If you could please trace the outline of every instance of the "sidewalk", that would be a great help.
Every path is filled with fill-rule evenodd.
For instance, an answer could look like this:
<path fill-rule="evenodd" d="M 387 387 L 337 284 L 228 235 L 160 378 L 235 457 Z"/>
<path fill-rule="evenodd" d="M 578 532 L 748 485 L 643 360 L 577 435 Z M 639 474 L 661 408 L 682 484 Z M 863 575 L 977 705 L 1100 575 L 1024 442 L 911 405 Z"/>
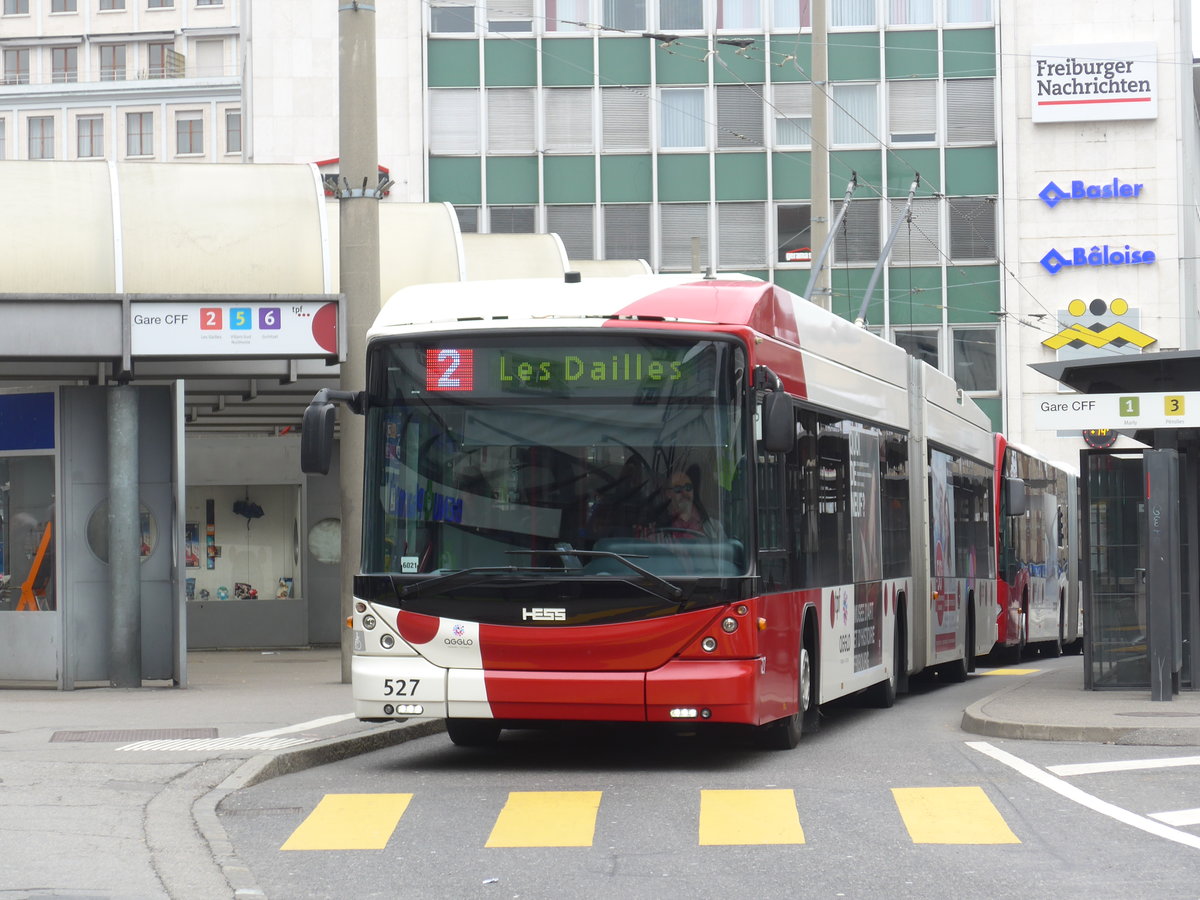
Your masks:
<path fill-rule="evenodd" d="M 442 731 L 441 721 L 372 726 L 352 719 L 351 686 L 342 683 L 340 650 L 320 650 L 193 652 L 188 655 L 189 688 L 0 690 L 0 899 L 55 897 L 82 900 L 203 900 L 262 897 L 249 871 L 241 865 L 218 820 L 215 808 L 228 793 L 273 777 Z M 1071 657 L 993 671 L 994 693 L 965 709 L 962 730 L 996 737 L 1200 747 L 1200 692 L 1184 692 L 1171 702 L 1151 702 L 1148 692 L 1084 692 L 1082 659 Z"/>
<path fill-rule="evenodd" d="M 70 692 L 0 689 L 0 898 L 70 897 L 79 900 L 181 900 L 263 896 L 247 870 L 239 864 L 215 813 L 216 806 L 227 793 L 283 773 L 380 748 L 443 729 L 442 722 L 368 725 L 352 718 L 351 686 L 341 683 L 340 650 L 189 652 L 187 688 L 157 687 L 134 689 L 86 688 Z"/>
<path fill-rule="evenodd" d="M 1085 691 L 1082 657 L 1068 657 L 1061 660 L 1037 660 L 996 670 L 984 677 L 996 679 L 998 691 L 966 708 L 960 727 L 967 732 L 1001 738 L 1165 746 L 1200 746 L 1200 691 L 1182 691 L 1170 701 L 1151 701 L 1149 690 Z"/>

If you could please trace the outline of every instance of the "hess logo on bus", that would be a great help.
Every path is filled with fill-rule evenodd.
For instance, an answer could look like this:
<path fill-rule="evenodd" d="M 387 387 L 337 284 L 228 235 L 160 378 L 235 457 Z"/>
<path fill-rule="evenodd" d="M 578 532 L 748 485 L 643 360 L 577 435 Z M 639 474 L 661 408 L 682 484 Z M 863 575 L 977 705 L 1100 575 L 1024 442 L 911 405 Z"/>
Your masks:
<path fill-rule="evenodd" d="M 536 621 L 565 621 L 566 617 L 566 610 L 563 608 L 522 608 L 522 619 L 525 621 L 531 620 Z"/>

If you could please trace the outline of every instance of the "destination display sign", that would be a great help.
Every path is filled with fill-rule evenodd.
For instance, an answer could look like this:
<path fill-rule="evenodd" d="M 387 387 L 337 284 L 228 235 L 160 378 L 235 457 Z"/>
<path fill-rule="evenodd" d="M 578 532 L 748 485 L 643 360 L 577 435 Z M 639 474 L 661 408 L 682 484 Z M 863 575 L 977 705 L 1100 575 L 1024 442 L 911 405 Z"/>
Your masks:
<path fill-rule="evenodd" d="M 527 347 L 476 345 L 464 341 L 423 349 L 424 373 L 411 373 L 424 392 L 486 396 L 556 396 L 588 394 L 610 396 L 631 396 L 649 393 L 695 394 L 713 391 L 711 377 L 706 385 L 696 385 L 698 368 L 712 372 L 715 359 L 713 346 L 706 341 L 699 347 L 691 342 L 643 344 L 543 344 Z"/>
<path fill-rule="evenodd" d="M 1026 396 L 1026 403 L 1032 405 L 1035 426 L 1038 430 L 1111 429 L 1123 430 L 1200 427 L 1200 392 L 1165 392 L 1161 393 L 1074 394 L 1043 394 Z"/>

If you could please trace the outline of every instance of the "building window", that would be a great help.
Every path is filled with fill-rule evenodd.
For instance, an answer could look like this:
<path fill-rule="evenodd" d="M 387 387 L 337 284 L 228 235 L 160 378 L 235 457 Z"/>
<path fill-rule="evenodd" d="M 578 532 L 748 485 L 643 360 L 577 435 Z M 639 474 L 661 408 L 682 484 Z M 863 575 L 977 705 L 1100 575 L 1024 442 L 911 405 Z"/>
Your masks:
<path fill-rule="evenodd" d="M 174 0 L 148 0 L 148 9 L 165 8 L 174 8 Z"/>
<path fill-rule="evenodd" d="M 101 81 L 122 81 L 126 79 L 126 46 L 122 44 L 101 44 L 100 52 Z"/>
<path fill-rule="evenodd" d="M 776 146 L 789 147 L 807 147 L 811 145 L 811 120 L 812 116 L 811 93 L 811 85 L 806 83 L 783 83 L 774 85 L 774 138 Z"/>
<path fill-rule="evenodd" d="M 176 113 L 176 154 L 181 155 L 195 155 L 204 153 L 203 139 L 204 141 L 202 113 L 196 110 Z"/>
<path fill-rule="evenodd" d="M 809 263 L 812 257 L 811 212 L 811 204 L 781 204 L 776 206 L 776 242 L 777 248 L 776 263 Z"/>
<path fill-rule="evenodd" d="M 891 248 L 890 255 L 892 264 L 901 266 L 935 264 L 941 261 L 940 242 L 940 200 L 936 198 L 917 198 L 912 201 L 911 209 L 905 214 L 906 200 L 890 200 L 889 232 L 901 217 L 905 219 Z"/>
<path fill-rule="evenodd" d="M 663 88 L 660 94 L 660 107 L 661 123 L 660 146 L 665 149 L 679 149 L 686 148 L 705 149 L 707 145 L 705 135 L 704 88 Z"/>
<path fill-rule="evenodd" d="M 593 21 L 590 11 L 590 0 L 546 0 L 546 12 L 545 29 L 549 32 L 572 32 L 587 31 L 587 23 Z"/>
<path fill-rule="evenodd" d="M 486 0 L 487 28 L 489 32 L 528 33 L 533 31 L 533 0 Z"/>
<path fill-rule="evenodd" d="M 535 105 L 534 90 L 530 88 L 494 88 L 487 91 L 488 138 L 486 151 L 490 154 L 530 154 L 536 151 Z"/>
<path fill-rule="evenodd" d="M 7 123 L 4 118 L 0 118 L 0 160 L 3 160 L 7 158 L 6 145 L 6 127 Z"/>
<path fill-rule="evenodd" d="M 4 0 L 4 15 L 28 14 L 29 11 L 28 0 Z"/>
<path fill-rule="evenodd" d="M 51 7 L 51 12 L 56 13 L 77 12 L 77 0 L 52 0 Z"/>
<path fill-rule="evenodd" d="M 200 7 L 211 6 L 209 7 L 224 6 L 224 0 L 196 0 L 196 6 Z"/>
<path fill-rule="evenodd" d="M 765 268 L 767 263 L 766 204 L 758 202 L 734 202 L 717 204 L 717 231 L 719 243 L 717 265 L 724 270 L 747 268 Z"/>
<path fill-rule="evenodd" d="M 477 233 L 479 229 L 479 207 L 474 207 L 456 206 L 454 208 L 456 216 L 458 220 L 460 233 Z"/>
<path fill-rule="evenodd" d="M 662 29 L 671 32 L 686 30 L 704 30 L 703 0 L 659 0 L 659 24 Z"/>
<path fill-rule="evenodd" d="M 30 83 L 30 72 L 29 67 L 30 63 L 29 50 L 25 47 L 15 49 L 5 49 L 3 53 L 4 65 L 4 83 L 10 85 L 22 85 Z"/>
<path fill-rule="evenodd" d="M 852 200 L 836 236 L 834 246 L 835 261 L 850 264 L 875 264 L 879 258 L 881 249 L 879 207 L 880 201 L 873 199 Z"/>
<path fill-rule="evenodd" d="M 603 207 L 604 242 L 604 259 L 635 259 L 650 260 L 650 204 L 608 204 Z"/>
<path fill-rule="evenodd" d="M 954 378 L 961 390 L 972 392 L 995 392 L 999 390 L 997 366 L 997 330 L 992 327 L 960 327 L 952 330 Z"/>
<path fill-rule="evenodd" d="M 47 116 L 38 116 L 28 118 L 28 159 L 54 159 L 54 118 Z"/>
<path fill-rule="evenodd" d="M 888 0 L 887 6 L 888 14 L 888 24 L 895 25 L 926 25 L 933 24 L 934 20 L 933 0 Z"/>
<path fill-rule="evenodd" d="M 939 330 L 935 329 L 907 330 L 899 330 L 893 329 L 893 339 L 896 344 L 904 349 L 912 356 L 936 369 L 940 368 L 939 363 L 940 358 L 939 347 Z"/>
<path fill-rule="evenodd" d="M 57 47 L 51 49 L 52 63 L 52 79 L 54 83 L 72 83 L 78 81 L 78 69 L 77 65 L 78 53 L 78 47 Z"/>
<path fill-rule="evenodd" d="M 489 208 L 489 232 L 494 233 L 517 234 L 530 234 L 535 233 L 535 208 L 531 206 L 494 206 Z"/>
<path fill-rule="evenodd" d="M 667 203 L 659 205 L 660 235 L 659 239 L 661 248 L 659 266 L 661 270 L 692 271 L 702 271 L 713 262 L 709 253 L 709 203 Z"/>
<path fill-rule="evenodd" d="M 225 132 L 226 136 L 225 147 L 225 152 L 230 154 L 242 152 L 242 116 L 240 110 L 225 110 Z"/>
<path fill-rule="evenodd" d="M 77 155 L 79 159 L 104 157 L 103 117 L 99 115 L 78 116 L 76 120 L 77 142 Z"/>
<path fill-rule="evenodd" d="M 125 10 L 125 0 L 100 0 L 99 6 L 99 10 L 104 11 L 121 10 Z"/>
<path fill-rule="evenodd" d="M 757 0 L 718 0 L 717 7 L 717 29 L 725 29 L 747 31 L 756 31 L 762 28 L 760 4 Z"/>
<path fill-rule="evenodd" d="M 168 59 L 168 52 L 173 52 L 173 42 L 152 42 L 147 45 L 149 65 L 148 77 L 152 79 L 160 79 L 166 77 L 170 63 Z"/>
<path fill-rule="evenodd" d="M 811 27 L 811 14 L 812 0 L 773 0 L 772 15 L 772 24 L 774 28 L 779 29 L 795 30 Z"/>
<path fill-rule="evenodd" d="M 994 106 L 995 102 L 994 79 L 990 78 L 974 79 L 951 79 L 946 81 L 946 126 L 948 143 L 995 143 L 996 138 Z"/>
<path fill-rule="evenodd" d="M 219 38 L 215 40 L 197 40 L 194 45 L 195 63 L 195 74 L 200 77 L 219 77 L 225 75 L 225 42 Z"/>
<path fill-rule="evenodd" d="M 593 92 L 591 88 L 547 88 L 543 90 L 545 149 L 551 152 L 591 152 L 594 146 L 593 133 Z"/>
<path fill-rule="evenodd" d="M 149 112 L 134 112 L 126 114 L 127 136 L 126 155 L 130 157 L 149 156 L 154 155 L 153 134 L 153 114 Z"/>
<path fill-rule="evenodd" d="M 617 87 L 602 89 L 602 149 L 606 151 L 627 150 L 647 150 L 649 146 L 649 97 L 644 90 Z"/>
<path fill-rule="evenodd" d="M 986 23 L 992 21 L 992 5 L 991 0 L 946 0 L 946 22 L 950 24 L 971 23 Z"/>
<path fill-rule="evenodd" d="M 569 260 L 590 260 L 595 257 L 594 244 L 594 226 L 593 207 L 589 205 L 550 205 L 546 207 L 547 219 L 547 231 L 558 234 L 563 243 Z"/>
<path fill-rule="evenodd" d="M 607 28 L 642 31 L 646 28 L 646 0 L 601 0 L 602 8 L 602 25 Z"/>
<path fill-rule="evenodd" d="M 763 85 L 720 85 L 716 87 L 718 140 L 718 149 L 739 149 L 762 148 L 764 144 L 763 105 Z"/>
<path fill-rule="evenodd" d="M 439 89 L 429 91 L 430 127 L 430 153 L 434 155 L 476 155 L 480 153 L 480 92 L 476 89 Z"/>
<path fill-rule="evenodd" d="M 832 89 L 833 109 L 831 114 L 832 124 L 832 144 L 839 145 L 877 144 L 878 120 L 877 88 L 876 84 L 834 84 Z"/>
<path fill-rule="evenodd" d="M 937 118 L 936 93 L 937 80 L 923 79 L 919 80 L 891 81 L 887 83 L 888 95 L 888 125 L 889 139 L 893 144 L 902 143 L 935 142 L 936 138 Z"/>
<path fill-rule="evenodd" d="M 436 33 L 473 33 L 475 29 L 475 5 L 474 0 L 433 0 L 430 11 L 430 31 Z"/>
<path fill-rule="evenodd" d="M 948 197 L 950 253 L 952 259 L 962 261 L 995 261 L 997 245 L 996 204 L 993 198 L 985 197 Z"/>
<path fill-rule="evenodd" d="M 845 27 L 872 26 L 876 24 L 876 17 L 875 0 L 830 0 L 829 23 L 831 27 Z"/>

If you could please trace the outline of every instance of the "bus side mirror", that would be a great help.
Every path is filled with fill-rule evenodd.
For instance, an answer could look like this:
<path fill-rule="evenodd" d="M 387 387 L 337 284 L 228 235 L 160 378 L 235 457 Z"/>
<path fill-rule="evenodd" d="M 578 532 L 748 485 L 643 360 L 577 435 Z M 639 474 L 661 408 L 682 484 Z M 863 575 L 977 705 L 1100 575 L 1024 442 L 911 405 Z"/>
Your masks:
<path fill-rule="evenodd" d="M 344 402 L 354 414 L 363 414 L 366 406 L 366 392 L 356 392 L 321 389 L 314 397 L 303 413 L 300 454 L 301 469 L 304 473 L 327 475 L 331 464 L 336 416 L 334 401 Z"/>
<path fill-rule="evenodd" d="M 332 402 L 314 399 L 306 408 L 303 415 L 300 454 L 301 470 L 307 474 L 328 474 L 331 463 L 336 419 L 336 412 Z"/>
<path fill-rule="evenodd" d="M 1007 516 L 1014 517 L 1024 516 L 1028 510 L 1028 504 L 1026 484 L 1022 479 L 1014 477 L 1005 477 L 1003 481 L 1003 488 L 1005 495 Z"/>
<path fill-rule="evenodd" d="M 762 446 L 767 452 L 778 453 L 788 453 L 794 448 L 795 430 L 793 410 L 790 396 L 784 391 L 771 391 L 765 396 L 763 404 Z"/>

